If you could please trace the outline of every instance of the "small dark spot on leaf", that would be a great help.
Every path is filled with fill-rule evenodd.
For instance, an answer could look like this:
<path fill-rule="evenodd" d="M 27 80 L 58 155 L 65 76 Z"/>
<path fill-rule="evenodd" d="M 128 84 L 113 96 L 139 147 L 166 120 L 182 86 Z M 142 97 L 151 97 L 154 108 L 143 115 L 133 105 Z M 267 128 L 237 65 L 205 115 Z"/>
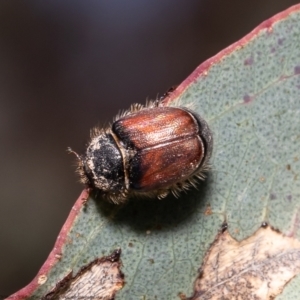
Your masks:
<path fill-rule="evenodd" d="M 280 81 L 282 81 L 286 79 L 288 77 L 284 75 L 281 75 L 279 78 Z"/>
<path fill-rule="evenodd" d="M 154 264 L 154 259 L 149 259 L 148 262 L 149 260 L 150 264 Z"/>
<path fill-rule="evenodd" d="M 221 232 L 224 233 L 228 228 L 228 224 L 225 222 L 224 222 L 221 227 Z"/>
<path fill-rule="evenodd" d="M 244 95 L 243 99 L 244 101 L 244 103 L 250 103 L 252 99 L 249 95 Z"/>
<path fill-rule="evenodd" d="M 300 66 L 296 66 L 294 69 L 294 73 L 296 74 L 300 74 Z"/>
<path fill-rule="evenodd" d="M 279 38 L 278 41 L 278 45 L 282 45 L 285 40 L 285 38 Z"/>
<path fill-rule="evenodd" d="M 261 227 L 263 228 L 267 228 L 268 227 L 268 223 L 266 222 L 262 222 Z"/>
<path fill-rule="evenodd" d="M 128 245 L 129 247 L 133 247 L 133 243 L 130 242 Z"/>
<path fill-rule="evenodd" d="M 291 202 L 292 198 L 292 195 L 287 195 L 286 197 L 289 202 Z"/>
<path fill-rule="evenodd" d="M 253 62 L 253 57 L 252 56 L 250 57 L 246 59 L 245 58 L 244 65 L 249 66 L 247 65 L 252 65 L 254 61 Z"/>
<path fill-rule="evenodd" d="M 198 270 L 198 278 L 201 278 L 203 275 L 203 269 L 201 266 Z"/>
<path fill-rule="evenodd" d="M 270 200 L 275 200 L 277 198 L 275 194 L 273 193 L 271 193 L 270 196 Z"/>
<path fill-rule="evenodd" d="M 291 165 L 289 163 L 287 166 L 286 164 L 286 168 L 289 172 L 291 169 Z"/>
<path fill-rule="evenodd" d="M 276 50 L 275 46 L 274 48 L 273 46 L 270 51 L 272 53 L 274 53 Z"/>

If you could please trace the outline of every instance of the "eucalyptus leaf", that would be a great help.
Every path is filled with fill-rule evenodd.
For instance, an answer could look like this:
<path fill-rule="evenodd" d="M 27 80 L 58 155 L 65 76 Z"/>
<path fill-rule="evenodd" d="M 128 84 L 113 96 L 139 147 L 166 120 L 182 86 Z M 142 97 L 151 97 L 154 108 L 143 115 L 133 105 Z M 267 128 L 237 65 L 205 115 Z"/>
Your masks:
<path fill-rule="evenodd" d="M 299 240 L 300 234 L 296 223 L 300 210 L 300 24 L 300 4 L 266 21 L 244 38 L 201 65 L 164 101 L 166 105 L 186 106 L 195 110 L 208 122 L 214 136 L 214 147 L 210 170 L 205 181 L 199 183 L 198 188 L 181 194 L 177 200 L 173 195 L 161 200 L 130 199 L 123 207 L 104 202 L 91 196 L 86 205 L 81 204 L 81 198 L 77 201 L 53 251 L 33 282 L 15 295 L 22 293 L 33 299 L 40 299 L 71 271 L 75 274 L 85 265 L 99 257 L 110 255 L 116 249 L 121 249 L 122 270 L 126 284 L 116 295 L 116 299 L 178 299 L 179 295 L 192 296 L 194 289 L 194 284 L 204 257 L 221 230 L 222 224 L 227 223 L 229 234 L 238 241 L 242 241 L 255 233 L 264 222 L 283 233 Z M 285 289 L 286 299 L 299 298 L 300 291 L 298 275 Z M 42 274 L 48 279 L 41 284 L 37 283 Z"/>

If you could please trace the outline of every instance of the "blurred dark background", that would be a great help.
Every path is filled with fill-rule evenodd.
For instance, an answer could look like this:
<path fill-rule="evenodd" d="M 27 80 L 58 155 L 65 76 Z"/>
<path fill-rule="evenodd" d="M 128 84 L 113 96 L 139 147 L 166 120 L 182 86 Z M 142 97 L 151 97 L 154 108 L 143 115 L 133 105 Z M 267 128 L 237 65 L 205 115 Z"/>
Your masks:
<path fill-rule="evenodd" d="M 162 94 L 172 86 L 181 82 L 202 62 L 242 37 L 263 21 L 297 2 L 290 0 L 198 0 L 182 1 L 176 0 L 136 1 L 63 1 L 57 0 L 45 1 L 1 0 L 0 5 L 0 152 L 1 161 L 0 176 L 1 180 L 0 199 L 0 296 L 11 294 L 30 282 L 46 259 L 71 208 L 83 187 L 79 184 L 73 168 L 74 157 L 67 154 L 65 149 L 69 146 L 81 153 L 89 136 L 89 129 L 95 125 L 109 122 L 120 109 L 127 109 L 132 102 L 144 103 L 147 98 L 153 99 Z"/>

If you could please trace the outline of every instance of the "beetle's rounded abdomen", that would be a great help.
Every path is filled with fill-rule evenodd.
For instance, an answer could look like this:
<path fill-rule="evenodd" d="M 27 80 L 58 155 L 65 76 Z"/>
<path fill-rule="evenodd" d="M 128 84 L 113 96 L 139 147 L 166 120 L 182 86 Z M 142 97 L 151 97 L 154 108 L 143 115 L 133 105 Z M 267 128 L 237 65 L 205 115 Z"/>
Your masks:
<path fill-rule="evenodd" d="M 186 179 L 193 174 L 201 162 L 203 151 L 203 145 L 198 137 L 187 137 L 183 140 L 174 140 L 169 142 L 158 148 L 150 148 L 138 151 L 131 161 L 129 173 L 130 185 L 132 189 L 147 191 L 166 188 L 176 183 Z"/>
<path fill-rule="evenodd" d="M 127 163 L 128 167 L 129 188 L 135 190 L 142 192 L 165 189 L 177 183 L 185 180 L 197 171 L 202 162 L 205 149 L 201 138 L 199 135 L 199 123 L 196 116 L 187 110 L 182 108 L 170 107 L 156 107 L 142 110 L 138 112 L 130 114 L 118 120 L 113 123 L 112 130 L 118 139 L 120 144 L 126 149 L 131 151 L 132 155 Z"/>

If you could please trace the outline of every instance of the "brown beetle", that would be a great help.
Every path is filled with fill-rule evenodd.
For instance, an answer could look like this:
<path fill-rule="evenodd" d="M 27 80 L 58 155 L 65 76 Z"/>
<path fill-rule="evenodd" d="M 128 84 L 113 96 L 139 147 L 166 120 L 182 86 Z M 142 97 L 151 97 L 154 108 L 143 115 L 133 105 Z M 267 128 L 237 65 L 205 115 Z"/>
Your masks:
<path fill-rule="evenodd" d="M 81 177 L 81 181 L 90 187 L 98 189 L 104 197 L 117 204 L 124 202 L 132 195 L 163 198 L 171 191 L 176 197 L 180 191 L 185 190 L 195 183 L 196 178 L 204 179 L 204 172 L 208 170 L 208 161 L 211 155 L 213 141 L 211 132 L 206 122 L 194 112 L 183 107 L 162 106 L 160 101 L 149 102 L 145 107 L 139 104 L 132 105 L 129 110 L 117 117 L 111 126 L 105 130 L 96 128 L 92 131 L 91 140 L 84 155 L 80 156 L 71 150 L 68 151 L 75 153 L 79 160 L 78 171 Z"/>

